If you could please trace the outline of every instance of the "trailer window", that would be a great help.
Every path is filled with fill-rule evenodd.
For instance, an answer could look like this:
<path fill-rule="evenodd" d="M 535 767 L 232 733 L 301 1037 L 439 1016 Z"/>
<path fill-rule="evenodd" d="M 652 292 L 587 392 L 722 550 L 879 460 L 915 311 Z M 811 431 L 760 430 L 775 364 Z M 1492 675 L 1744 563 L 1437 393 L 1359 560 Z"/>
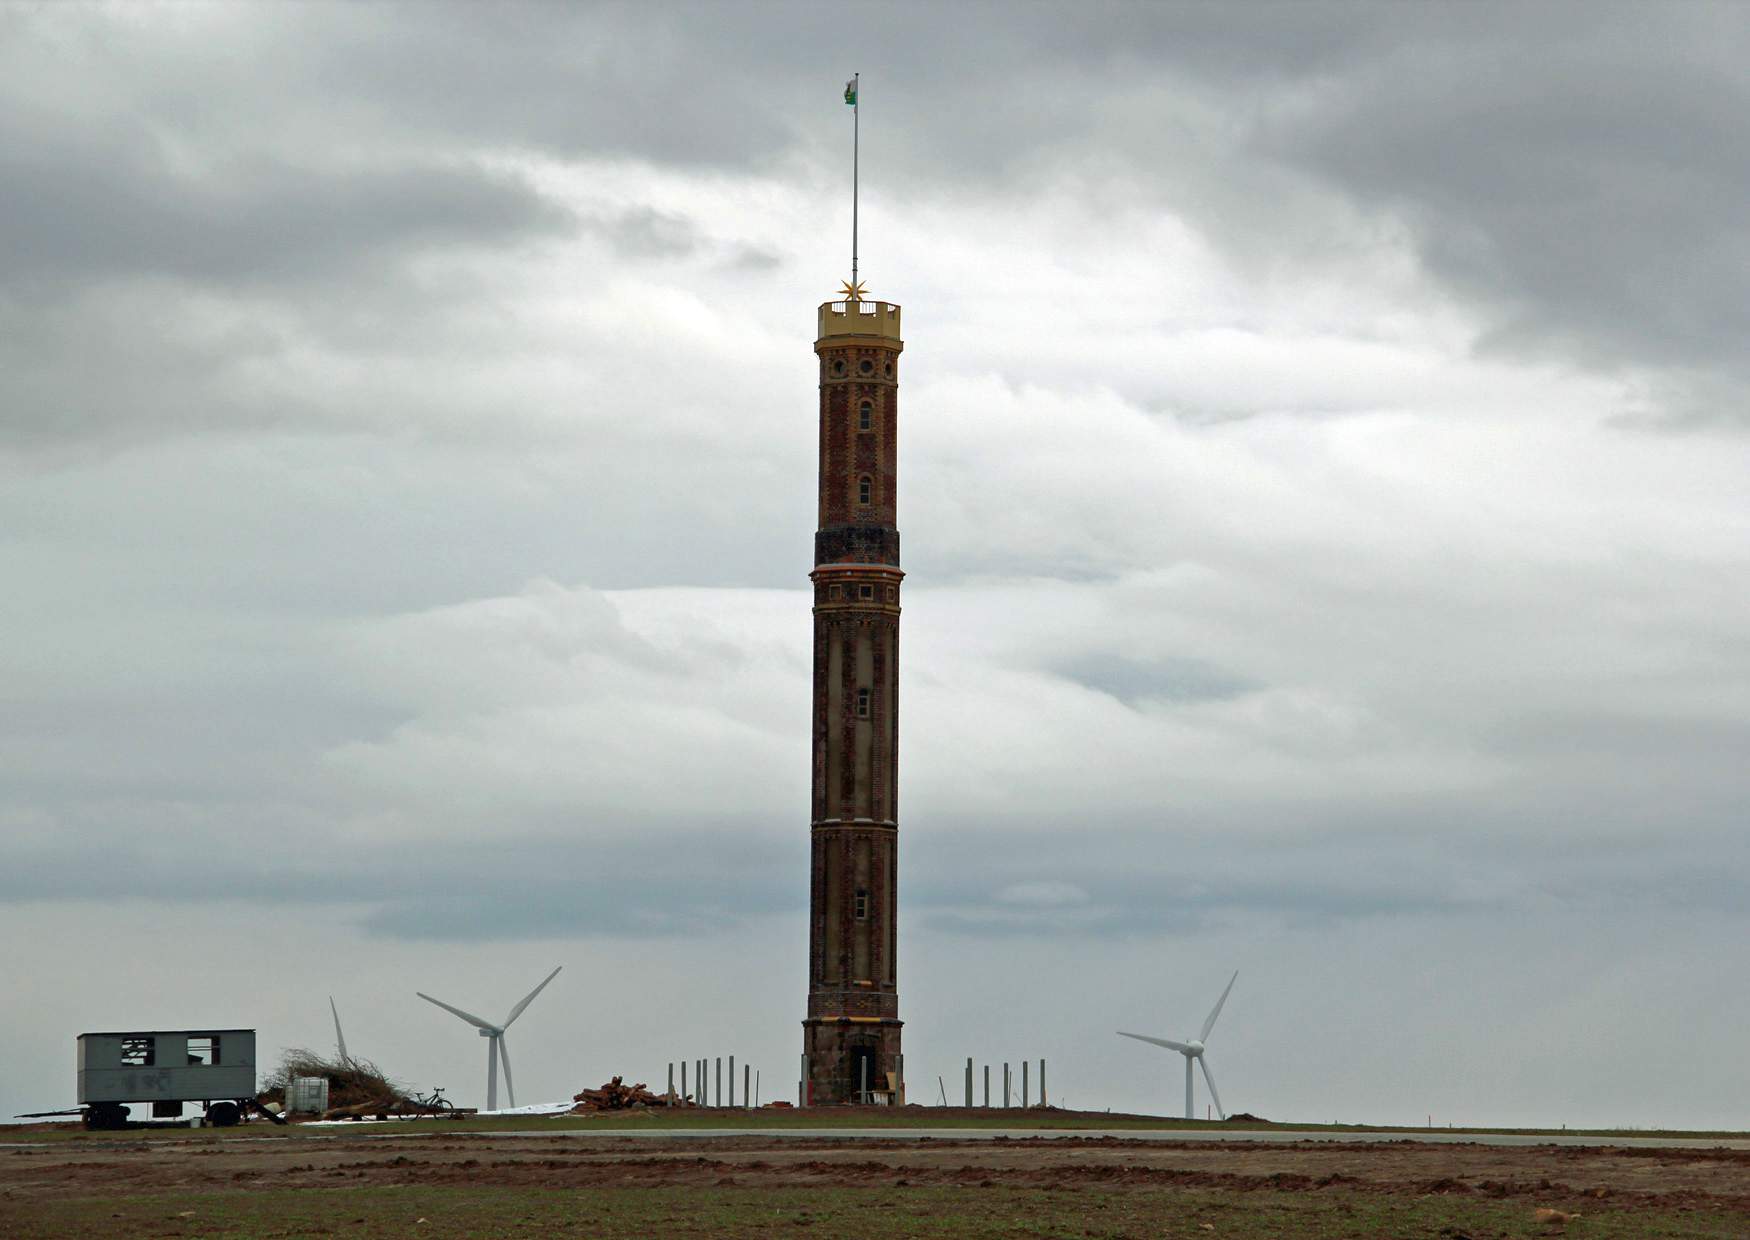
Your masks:
<path fill-rule="evenodd" d="M 218 1036 L 202 1035 L 188 1037 L 186 1053 L 188 1066 L 213 1066 L 219 1064 L 219 1040 Z"/>
<path fill-rule="evenodd" d="M 155 1039 L 150 1037 L 131 1037 L 122 1039 L 120 1061 L 123 1066 L 134 1067 L 145 1067 L 154 1066 Z"/>

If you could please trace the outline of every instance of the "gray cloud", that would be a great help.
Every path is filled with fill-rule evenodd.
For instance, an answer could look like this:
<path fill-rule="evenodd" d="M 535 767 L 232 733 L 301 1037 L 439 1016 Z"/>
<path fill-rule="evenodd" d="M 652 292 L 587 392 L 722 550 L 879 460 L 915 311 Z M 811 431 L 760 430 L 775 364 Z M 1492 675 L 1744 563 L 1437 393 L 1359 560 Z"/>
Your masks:
<path fill-rule="evenodd" d="M 697 233 L 691 222 L 679 216 L 645 207 L 626 211 L 618 215 L 592 221 L 592 226 L 611 242 L 620 253 L 630 257 L 675 258 L 693 253 L 700 246 Z"/>
<path fill-rule="evenodd" d="M 139 148 L 151 140 L 144 132 L 112 137 L 108 146 L 71 151 L 55 149 L 52 160 L 36 159 L 43 136 L 11 134 L 0 159 L 0 253 L 12 295 L 42 293 L 44 284 L 166 277 L 242 290 L 314 281 L 377 279 L 411 254 L 442 246 L 496 244 L 560 233 L 572 226 L 568 214 L 508 176 L 459 167 L 327 168 L 249 161 L 183 175 L 165 166 L 165 157 Z"/>
<path fill-rule="evenodd" d="M 804 845 L 779 846 L 757 835 L 728 853 L 719 848 L 724 834 L 745 834 L 747 824 L 731 819 L 688 833 L 657 827 L 667 842 L 659 859 L 638 841 L 637 823 L 554 821 L 546 838 L 531 834 L 532 822 L 479 821 L 476 842 L 374 843 L 356 838 L 310 809 L 216 802 L 196 817 L 174 803 L 154 803 L 138 788 L 126 797 L 90 806 L 103 825 L 66 818 L 47 826 L 14 821 L 14 833 L 36 837 L 11 842 L 0 903 L 143 899 L 163 905 L 222 903 L 242 896 L 262 907 L 287 907 L 319 916 L 342 916 L 366 935 L 416 941 L 517 941 L 556 936 L 683 937 L 725 932 L 774 913 L 795 913 L 801 908 L 792 874 L 807 862 Z M 77 839 L 101 838 L 101 864 Z"/>
<path fill-rule="evenodd" d="M 211 818 L 188 819 L 185 809 L 139 801 L 95 804 L 109 819 L 101 864 L 94 864 L 89 827 L 69 819 L 51 827 L 13 820 L 0 903 L 141 898 L 170 905 L 229 901 L 242 892 L 258 905 L 336 911 L 369 936 L 413 941 L 508 942 L 580 936 L 654 940 L 731 933 L 767 917 L 805 913 L 806 848 L 800 836 L 784 841 L 746 820 L 728 816 L 703 830 L 679 830 L 659 821 L 480 819 L 474 842 L 373 843 L 305 811 L 276 812 L 245 802 L 214 805 Z M 1530 908 L 1588 916 L 1619 908 L 1737 914 L 1750 879 L 1750 848 L 1738 839 L 1600 842 L 1580 853 L 1532 835 L 1477 837 L 1469 824 L 1416 807 L 1398 821 L 1225 834 L 1203 827 L 1178 829 L 1164 850 L 1159 832 L 1121 824 L 1024 824 L 1005 830 L 996 846 L 976 825 L 937 820 L 907 834 L 901 879 L 908 921 L 956 936 L 1108 939 L 1201 934 L 1248 922 L 1293 933 L 1358 921 L 1385 924 L 1398 917 L 1466 919 Z M 1065 854 L 1064 831 L 1097 840 L 1097 848 Z M 658 850 L 639 839 L 653 831 L 663 839 Z"/>
<path fill-rule="evenodd" d="M 1174 830 L 1169 848 L 1155 832 L 1107 823 L 1096 828 L 1098 848 L 1073 860 L 1062 848 L 1061 831 L 1084 834 L 1089 825 L 1028 826 L 1002 833 L 1000 848 L 981 835 L 932 830 L 927 846 L 931 863 L 907 875 L 906 897 L 922 922 L 944 933 L 975 936 L 1102 939 L 1205 934 L 1241 924 L 1285 935 L 1352 922 L 1384 926 L 1403 917 L 1464 919 L 1536 909 L 1578 915 L 1603 914 L 1614 908 L 1734 914 L 1750 881 L 1750 848 L 1728 834 L 1667 848 L 1645 842 L 1600 843 L 1582 852 L 1538 838 L 1534 831 L 1480 838 L 1463 818 L 1422 806 L 1406 808 L 1396 821 L 1303 824 L 1260 836 L 1244 831 L 1226 837 L 1204 825 Z M 1014 898 L 1033 889 L 1066 889 L 1064 899 Z"/>
<path fill-rule="evenodd" d="M 408 262 L 478 248 L 505 255 L 582 233 L 624 256 L 676 261 L 711 255 L 729 272 L 778 273 L 790 257 L 775 239 L 708 235 L 698 220 L 651 201 L 569 208 L 509 168 L 528 157 L 581 168 L 602 160 L 769 177 L 819 176 L 843 137 L 812 70 L 839 51 L 838 23 L 796 7 L 509 7 L 351 8 L 190 15 L 194 30 L 132 29 L 121 61 L 96 20 L 72 13 L 13 19 L 0 231 L 13 297 L 4 300 L 7 441 L 15 451 L 215 427 L 356 422 L 314 393 L 238 390 L 301 358 L 309 341 L 366 359 L 389 347 L 410 357 L 516 347 L 481 331 L 476 274 L 409 280 Z M 1201 6 L 1113 6 L 1070 22 L 1050 8 L 910 8 L 870 33 L 870 194 L 963 204 L 1070 184 L 1120 243 L 1135 244 L 1139 212 L 1175 213 L 1205 231 L 1248 276 L 1325 271 L 1407 244 L 1427 275 L 1482 312 L 1474 336 L 1483 347 L 1579 361 L 1636 378 L 1640 394 L 1616 412 L 1621 426 L 1704 425 L 1744 408 L 1742 255 L 1741 94 L 1729 19 L 1701 6 L 1659 15 L 1605 6 L 1501 10 L 1504 20 L 1480 23 L 1437 11 L 1286 5 L 1236 20 Z M 1314 412 L 1330 407 L 1294 388 L 1162 390 L 1158 378 L 1114 374 L 1104 356 L 1081 362 L 1081 382 L 1116 382 L 1149 407 L 1192 416 L 1250 416 L 1286 401 Z M 60 108 L 43 104 L 50 74 L 107 84 Z M 174 281 L 120 295 L 90 291 L 93 280 Z M 190 301 L 183 281 L 233 294 L 228 305 Z M 72 302 L 44 294 L 73 284 L 88 291 Z M 161 325 L 148 346 L 134 326 L 143 318 Z"/>
<path fill-rule="evenodd" d="M 1255 687 L 1243 679 L 1200 660 L 1179 658 L 1155 662 L 1136 660 L 1108 652 L 1093 652 L 1056 669 L 1065 677 L 1133 706 L 1149 698 L 1180 702 L 1233 698 Z"/>
<path fill-rule="evenodd" d="M 1742 116 L 1750 100 L 1741 72 L 1742 25 L 1723 7 L 1695 6 L 1664 12 L 1615 9 L 1517 11 L 1513 21 L 1483 24 L 1438 46 L 1407 40 L 1364 65 L 1352 64 L 1306 109 L 1286 114 L 1259 138 L 1276 157 L 1314 172 L 1356 199 L 1399 211 L 1431 272 L 1458 292 L 1490 306 L 1494 321 L 1481 340 L 1485 347 L 1570 356 L 1608 367 L 1647 365 L 1730 370 L 1742 381 L 1737 343 L 1746 331 L 1746 206 L 1750 196 Z"/>

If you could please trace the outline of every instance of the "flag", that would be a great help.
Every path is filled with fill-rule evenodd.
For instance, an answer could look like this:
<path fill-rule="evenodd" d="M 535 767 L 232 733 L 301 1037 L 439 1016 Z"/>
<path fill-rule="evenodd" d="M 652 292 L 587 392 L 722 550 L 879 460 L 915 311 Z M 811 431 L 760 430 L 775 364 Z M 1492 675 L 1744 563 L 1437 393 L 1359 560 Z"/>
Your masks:
<path fill-rule="evenodd" d="M 845 104 L 853 106 L 857 105 L 857 81 L 853 79 L 846 82 L 844 94 L 844 100 Z"/>

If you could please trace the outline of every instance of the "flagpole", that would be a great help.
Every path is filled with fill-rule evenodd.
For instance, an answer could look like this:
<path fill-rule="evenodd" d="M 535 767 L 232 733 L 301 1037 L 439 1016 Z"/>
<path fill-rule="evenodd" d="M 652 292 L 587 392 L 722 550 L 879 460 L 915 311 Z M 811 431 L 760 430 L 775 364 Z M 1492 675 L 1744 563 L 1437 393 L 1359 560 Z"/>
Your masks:
<path fill-rule="evenodd" d="M 854 291 L 858 284 L 858 186 L 860 155 L 860 73 L 854 72 L 853 79 L 853 243 L 851 283 Z"/>

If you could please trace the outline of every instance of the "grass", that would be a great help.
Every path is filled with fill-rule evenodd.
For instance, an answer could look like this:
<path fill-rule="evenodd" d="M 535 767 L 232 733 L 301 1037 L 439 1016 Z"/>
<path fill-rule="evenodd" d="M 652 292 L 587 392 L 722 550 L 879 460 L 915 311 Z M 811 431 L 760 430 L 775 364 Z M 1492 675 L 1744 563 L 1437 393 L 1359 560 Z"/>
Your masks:
<path fill-rule="evenodd" d="M 1236 1127 L 1284 1132 L 1351 1135 L 1361 1139 L 1436 1132 L 1454 1136 L 1479 1135 L 1622 1137 L 1652 1137 L 1709 1140 L 1745 1139 L 1750 1132 L 1629 1129 L 1593 1129 L 1425 1128 L 1335 1124 L 1267 1123 L 1237 1125 L 1167 1117 L 1014 1108 L 1008 1109 L 909 1107 L 905 1109 L 825 1107 L 805 1110 L 658 1109 L 551 1118 L 528 1116 L 471 1117 L 460 1120 L 419 1120 L 341 1127 L 280 1127 L 257 1121 L 235 1129 L 141 1128 L 112 1133 L 88 1132 L 74 1128 L 29 1131 L 0 1135 L 0 1147 L 14 1142 L 177 1140 L 212 1140 L 366 1133 L 419 1133 L 707 1131 L 713 1129 L 747 1129 L 765 1131 L 846 1128 L 910 1130 L 951 1129 L 1028 1129 L 1041 1131 L 1110 1130 L 1138 1131 L 1229 1131 Z"/>
<path fill-rule="evenodd" d="M 1073 1237 L 1106 1240 L 1209 1240 L 1210 1236 L 1255 1240 L 1333 1240 L 1337 1237 L 1530 1237 L 1549 1234 L 1524 1204 L 1429 1196 L 1408 1198 L 1343 1191 L 1301 1192 L 1145 1189 L 1110 1191 L 989 1186 L 754 1189 L 725 1184 L 710 1188 L 611 1188 L 586 1190 L 434 1186 L 391 1186 L 344 1189 L 263 1189 L 221 1194 L 162 1195 L 136 1194 L 32 1202 L 28 1208 L 0 1199 L 0 1234 L 20 1240 L 54 1240 L 75 1236 L 214 1236 L 250 1238 L 323 1236 L 512 1237 L 575 1235 L 612 1239 L 654 1236 L 742 1237 L 890 1235 L 965 1240 L 989 1237 Z M 1594 1240 L 1741 1239 L 1744 1216 L 1717 1212 L 1656 1212 L 1602 1209 L 1589 1212 L 1577 1227 Z"/>

